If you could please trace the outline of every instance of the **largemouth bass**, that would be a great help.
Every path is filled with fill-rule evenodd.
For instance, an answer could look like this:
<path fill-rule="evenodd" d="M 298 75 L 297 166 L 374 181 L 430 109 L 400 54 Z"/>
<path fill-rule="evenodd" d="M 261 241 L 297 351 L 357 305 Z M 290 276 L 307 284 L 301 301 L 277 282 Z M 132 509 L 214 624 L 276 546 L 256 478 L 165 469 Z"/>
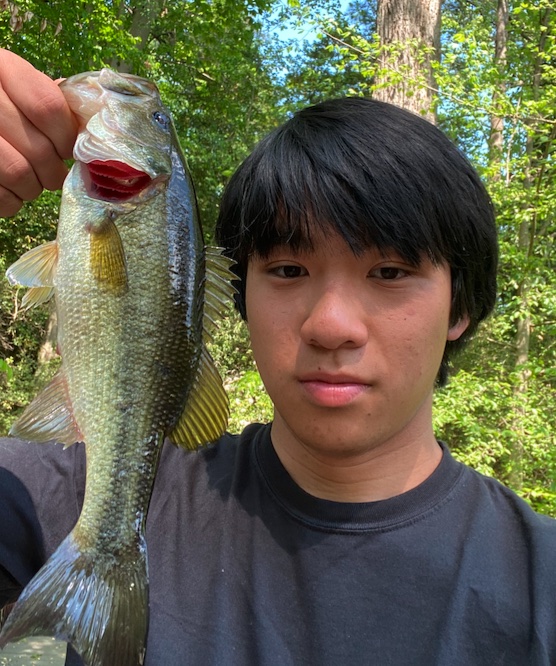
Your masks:
<path fill-rule="evenodd" d="M 83 509 L 73 530 L 25 588 L 0 634 L 0 646 L 29 635 L 49 635 L 71 643 L 88 666 L 136 666 L 143 663 L 148 616 L 147 567 L 144 525 L 159 455 L 165 437 L 189 449 L 219 438 L 227 424 L 228 404 L 219 376 L 204 345 L 213 322 L 232 293 L 228 262 L 217 250 L 205 250 L 193 188 L 170 115 L 162 103 L 156 87 L 144 79 L 104 70 L 73 76 L 60 84 L 67 100 L 82 124 L 74 152 L 76 161 L 65 181 L 56 240 L 26 253 L 6 272 L 11 282 L 29 287 L 24 300 L 27 307 L 44 301 L 54 295 L 58 319 L 58 344 L 63 364 L 51 383 L 34 399 L 12 429 L 11 435 L 38 441 L 56 440 L 68 446 L 77 441 L 86 442 L 87 476 Z"/>

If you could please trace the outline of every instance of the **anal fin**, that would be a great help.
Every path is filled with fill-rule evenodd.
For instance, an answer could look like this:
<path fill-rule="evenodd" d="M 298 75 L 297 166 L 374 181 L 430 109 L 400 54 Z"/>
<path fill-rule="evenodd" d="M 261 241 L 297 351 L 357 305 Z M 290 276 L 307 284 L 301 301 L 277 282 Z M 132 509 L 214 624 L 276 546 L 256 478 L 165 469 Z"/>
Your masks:
<path fill-rule="evenodd" d="M 82 436 L 74 419 L 67 391 L 66 381 L 62 371 L 59 371 L 52 380 L 33 400 L 24 411 L 22 415 L 12 426 L 9 435 L 40 442 L 55 440 L 63 443 L 65 448 L 78 441 L 82 441 Z"/>

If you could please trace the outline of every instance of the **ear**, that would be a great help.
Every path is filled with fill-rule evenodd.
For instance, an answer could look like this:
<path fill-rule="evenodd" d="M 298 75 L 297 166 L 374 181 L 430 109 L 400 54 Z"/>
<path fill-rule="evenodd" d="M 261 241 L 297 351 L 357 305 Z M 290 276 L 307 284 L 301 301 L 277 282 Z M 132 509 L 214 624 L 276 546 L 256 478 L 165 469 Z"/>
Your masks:
<path fill-rule="evenodd" d="M 470 322 L 469 316 L 465 315 L 458 320 L 455 324 L 448 329 L 447 337 L 447 341 L 454 341 L 460 338 L 465 331 L 468 327 Z"/>

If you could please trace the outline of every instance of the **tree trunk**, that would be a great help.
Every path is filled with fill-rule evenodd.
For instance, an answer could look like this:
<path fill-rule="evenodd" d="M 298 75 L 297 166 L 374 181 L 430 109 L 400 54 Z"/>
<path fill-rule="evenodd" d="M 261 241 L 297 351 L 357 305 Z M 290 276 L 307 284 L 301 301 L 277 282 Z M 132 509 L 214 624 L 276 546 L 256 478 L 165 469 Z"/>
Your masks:
<path fill-rule="evenodd" d="M 152 32 L 153 25 L 163 9 L 163 0 L 143 0 L 135 3 L 132 12 L 131 24 L 128 31 L 135 37 L 139 38 L 137 45 L 138 51 L 144 51 L 147 45 Z M 120 60 L 115 60 L 111 63 L 111 67 L 122 73 L 131 73 L 131 64 Z"/>
<path fill-rule="evenodd" d="M 520 314 L 516 323 L 515 344 L 516 353 L 515 366 L 517 370 L 518 379 L 514 388 L 514 408 L 512 428 L 516 435 L 509 454 L 511 462 L 509 474 L 507 481 L 512 488 L 519 490 L 523 483 L 523 472 L 524 436 L 522 425 L 527 402 L 528 376 L 525 369 L 529 356 L 530 334 L 530 320 L 528 314 L 528 283 L 525 272 L 517 290 L 517 294 L 520 305 Z M 506 56 L 507 50 L 508 22 L 509 17 L 507 0 L 498 0 L 496 8 L 495 29 L 494 62 L 498 75 L 492 98 L 493 112 L 490 119 L 489 152 L 489 162 L 492 172 L 493 181 L 500 181 L 502 174 L 502 167 L 504 119 L 498 112 L 499 105 L 506 93 L 506 86 L 504 72 L 507 60 Z M 530 240 L 529 219 L 523 219 L 520 223 L 518 234 L 518 245 L 521 255 L 527 257 Z M 525 181 L 529 187 L 530 175 L 529 171 Z"/>
<path fill-rule="evenodd" d="M 56 342 L 57 338 L 57 312 L 54 310 L 48 320 L 45 338 L 39 349 L 38 358 L 39 364 L 44 364 L 50 361 L 58 355 Z"/>
<path fill-rule="evenodd" d="M 527 165 L 525 172 L 525 188 L 530 191 L 524 203 L 532 213 L 521 221 L 518 232 L 518 246 L 523 265 L 522 276 L 517 288 L 519 307 L 515 338 L 515 367 L 517 378 L 514 390 L 515 410 L 513 427 L 517 438 L 511 453 L 512 464 L 509 483 L 515 490 L 521 490 L 523 483 L 523 464 L 524 442 L 527 435 L 523 427 L 523 422 L 528 406 L 528 397 L 530 370 L 528 366 L 531 340 L 531 322 L 529 296 L 530 292 L 531 272 L 530 264 L 535 241 L 537 222 L 536 199 L 544 171 L 542 164 L 547 158 L 547 145 L 536 145 L 532 133 L 528 136 L 526 145 Z M 539 40 L 538 53 L 532 74 L 533 90 L 533 99 L 537 102 L 543 81 L 543 61 L 547 39 L 550 33 L 551 8 L 547 7 L 540 15 L 541 30 Z"/>
<path fill-rule="evenodd" d="M 435 122 L 434 101 L 434 91 L 435 85 L 432 64 L 433 60 L 439 57 L 440 38 L 441 0 L 378 0 L 377 11 L 377 31 L 381 42 L 380 70 L 376 78 L 374 98 L 394 104 L 423 115 L 431 122 Z"/>
<path fill-rule="evenodd" d="M 491 125 L 489 143 L 490 162 L 497 167 L 493 179 L 498 180 L 501 176 L 501 166 L 503 147 L 503 140 L 504 120 L 501 115 L 497 115 L 496 110 L 501 99 L 505 97 L 506 87 L 504 76 L 507 58 L 508 18 L 509 20 L 508 4 L 507 0 L 498 0 L 496 18 L 495 45 L 495 64 L 499 77 L 493 95 L 493 107 L 495 111 L 491 117 Z"/>

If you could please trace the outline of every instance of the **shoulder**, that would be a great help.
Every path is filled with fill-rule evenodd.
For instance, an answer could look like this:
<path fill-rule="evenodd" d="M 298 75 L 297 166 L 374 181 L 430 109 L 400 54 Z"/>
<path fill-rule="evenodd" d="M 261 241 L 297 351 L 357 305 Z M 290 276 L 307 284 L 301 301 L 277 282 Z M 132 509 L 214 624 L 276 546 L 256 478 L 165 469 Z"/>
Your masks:
<path fill-rule="evenodd" d="M 80 442 L 64 449 L 62 444 L 53 442 L 39 443 L 9 438 L 0 438 L 0 473 L 5 478 L 17 479 L 28 491 L 33 496 L 37 495 L 48 496 L 52 492 L 73 492 L 79 496 L 78 488 L 84 486 L 86 465 L 84 445 Z"/>
<path fill-rule="evenodd" d="M 20 476 L 24 477 L 42 472 L 46 474 L 48 470 L 56 469 L 61 473 L 67 469 L 74 469 L 77 462 L 84 466 L 85 460 L 84 447 L 80 442 L 64 450 L 63 445 L 55 442 L 39 443 L 8 437 L 0 437 L 0 468 L 7 469 Z"/>
<path fill-rule="evenodd" d="M 529 503 L 512 490 L 494 478 L 482 474 L 462 464 L 465 470 L 462 479 L 464 484 L 468 485 L 468 490 L 477 495 L 482 501 L 486 508 L 493 512 L 506 515 L 511 519 L 517 520 L 525 526 L 530 525 L 533 529 L 538 528 L 545 529 L 550 533 L 556 534 L 556 519 L 536 512 Z"/>
<path fill-rule="evenodd" d="M 250 424 L 239 434 L 225 433 L 216 441 L 195 451 L 185 450 L 166 441 L 163 447 L 157 477 L 163 478 L 165 482 L 180 481 L 184 473 L 190 474 L 208 469 L 227 477 L 232 475 L 248 461 L 254 441 L 266 430 L 267 426 L 260 424 Z"/>
<path fill-rule="evenodd" d="M 537 513 L 527 502 L 513 491 L 495 479 L 485 476 L 466 466 L 462 466 L 464 470 L 461 479 L 459 490 L 461 504 L 460 513 L 469 515 L 480 528 L 484 538 L 493 543 L 503 544 L 508 558 L 533 563 L 538 562 L 540 570 L 549 565 L 552 571 L 556 565 L 556 519 Z"/>
<path fill-rule="evenodd" d="M 28 581 L 71 529 L 78 517 L 84 488 L 85 462 L 82 446 L 76 444 L 64 452 L 62 445 L 51 443 L 37 443 L 11 438 L 0 438 L 0 545 L 0 569 L 4 568 L 14 580 L 23 585 Z"/>
<path fill-rule="evenodd" d="M 37 520 L 43 532 L 45 553 L 48 555 L 73 526 L 79 514 L 83 496 L 86 471 L 84 445 L 77 443 L 65 450 L 61 444 L 53 443 L 38 443 L 12 438 L 0 438 L 0 503 L 3 512 L 8 510 L 12 516 L 27 516 L 27 520 Z"/>
<path fill-rule="evenodd" d="M 212 497 L 220 502 L 229 500 L 238 486 L 244 485 L 252 481 L 253 467 L 251 463 L 253 444 L 259 435 L 266 431 L 266 427 L 259 424 L 248 425 L 240 435 L 226 433 L 217 441 L 196 451 L 186 451 L 166 441 L 162 450 L 159 468 L 156 476 L 151 507 L 167 503 L 167 499 L 171 498 L 171 503 L 176 506 L 181 504 L 191 506 L 201 502 L 205 503 Z"/>

